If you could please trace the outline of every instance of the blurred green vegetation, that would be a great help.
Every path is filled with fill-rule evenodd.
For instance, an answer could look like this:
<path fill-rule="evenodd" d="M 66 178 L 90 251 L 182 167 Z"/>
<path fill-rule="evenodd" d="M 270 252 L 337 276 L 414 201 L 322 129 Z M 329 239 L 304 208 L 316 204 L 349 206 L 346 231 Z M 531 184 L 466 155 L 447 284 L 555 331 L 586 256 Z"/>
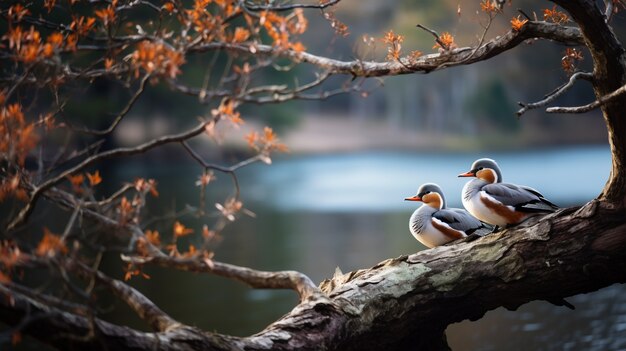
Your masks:
<path fill-rule="evenodd" d="M 510 98 L 504 83 L 498 79 L 492 78 L 489 80 L 481 83 L 465 102 L 466 108 L 470 113 L 474 114 L 479 121 L 484 122 L 490 127 L 499 130 L 507 132 L 516 131 L 520 129 L 520 125 L 514 116 L 516 111 L 514 103 Z"/>

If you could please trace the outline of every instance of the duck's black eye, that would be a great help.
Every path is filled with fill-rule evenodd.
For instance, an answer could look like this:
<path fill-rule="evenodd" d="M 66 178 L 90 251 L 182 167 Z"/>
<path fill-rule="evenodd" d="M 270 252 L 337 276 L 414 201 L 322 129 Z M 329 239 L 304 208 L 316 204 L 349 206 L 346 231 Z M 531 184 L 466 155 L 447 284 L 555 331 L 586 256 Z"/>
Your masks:
<path fill-rule="evenodd" d="M 479 171 L 485 169 L 483 167 L 479 167 L 478 170 Z"/>

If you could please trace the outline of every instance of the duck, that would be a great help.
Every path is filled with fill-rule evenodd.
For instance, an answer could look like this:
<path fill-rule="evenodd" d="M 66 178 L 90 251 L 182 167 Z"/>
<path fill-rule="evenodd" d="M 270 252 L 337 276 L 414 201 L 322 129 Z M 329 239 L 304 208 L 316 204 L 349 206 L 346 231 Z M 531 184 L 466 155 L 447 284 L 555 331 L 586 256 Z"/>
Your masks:
<path fill-rule="evenodd" d="M 518 224 L 535 215 L 550 213 L 560 208 L 545 198 L 541 193 L 531 187 L 503 182 L 502 173 L 495 160 L 488 158 L 481 158 L 472 163 L 469 171 L 459 174 L 458 177 L 474 177 L 465 184 L 462 191 L 462 203 L 466 210 L 473 216 L 483 222 L 495 226 L 494 230 L 501 228 L 507 228 Z"/>
<path fill-rule="evenodd" d="M 412 235 L 421 243 L 429 248 L 440 246 L 459 239 L 464 239 L 471 235 L 476 236 L 481 236 L 489 233 L 493 230 L 488 227 L 465 210 L 457 208 L 447 208 L 444 193 L 438 185 L 433 183 L 425 183 L 419 187 L 416 195 L 405 198 L 405 201 L 418 201 L 424 204 L 414 211 L 409 220 L 409 229 Z"/>

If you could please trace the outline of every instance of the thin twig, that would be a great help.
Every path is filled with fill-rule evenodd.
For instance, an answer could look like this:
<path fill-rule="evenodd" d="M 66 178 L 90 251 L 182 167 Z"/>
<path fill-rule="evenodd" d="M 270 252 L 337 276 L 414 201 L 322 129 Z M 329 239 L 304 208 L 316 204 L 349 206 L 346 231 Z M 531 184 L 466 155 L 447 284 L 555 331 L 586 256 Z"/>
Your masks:
<path fill-rule="evenodd" d="M 96 278 L 96 280 L 106 286 L 121 300 L 128 304 L 131 308 L 141 319 L 145 321 L 156 331 L 163 332 L 183 325 L 181 324 L 159 308 L 149 299 L 139 291 L 127 284 L 123 282 L 109 277 L 100 271 L 91 268 L 79 262 L 74 261 L 70 263 L 70 267 L 74 269 L 80 276 L 87 279 Z"/>
<path fill-rule="evenodd" d="M 103 130 L 95 130 L 84 128 L 74 128 L 78 132 L 100 136 L 104 136 L 109 134 L 113 132 L 118 125 L 122 120 L 128 113 L 144 91 L 146 82 L 150 78 L 150 74 L 146 74 L 140 81 L 140 85 L 138 89 L 121 112 L 119 113 L 109 127 Z"/>
<path fill-rule="evenodd" d="M 274 289 L 289 289 L 294 290 L 299 294 L 301 302 L 312 298 L 326 298 L 325 294 L 313 283 L 311 279 L 302 273 L 295 271 L 280 271 L 276 272 L 260 271 L 244 267 L 213 261 L 208 262 L 201 258 L 178 258 L 161 255 L 158 257 L 149 258 L 129 257 L 124 257 L 125 260 L 136 264 L 152 264 L 164 267 L 174 268 L 179 270 L 195 272 L 205 272 L 232 279 L 242 282 L 253 288 Z"/>
<path fill-rule="evenodd" d="M 599 107 L 603 105 L 620 96 L 626 92 L 626 85 L 624 85 L 609 94 L 603 96 L 597 100 L 593 102 L 586 105 L 573 107 L 551 107 L 546 109 L 546 113 L 584 113 L 590 111 Z"/>
<path fill-rule="evenodd" d="M 519 117 L 527 111 L 531 109 L 534 109 L 545 106 L 553 101 L 559 97 L 565 92 L 572 88 L 576 80 L 581 79 L 589 80 L 593 79 L 593 74 L 588 72 L 577 72 L 571 76 L 568 82 L 555 90 L 546 96 L 543 100 L 533 103 L 527 103 L 517 102 L 522 108 L 516 112 L 517 116 Z"/>
<path fill-rule="evenodd" d="M 306 9 L 324 9 L 328 7 L 332 6 L 340 2 L 342 0 L 332 0 L 318 4 L 290 4 L 277 6 L 271 5 L 251 5 L 245 4 L 245 0 L 240 2 L 244 4 L 242 6 L 251 11 L 264 11 L 266 10 L 278 12 L 291 10 L 299 8 Z"/>
<path fill-rule="evenodd" d="M 441 47 L 442 48 L 446 50 L 450 50 L 449 49 L 448 45 L 447 45 L 441 41 L 439 34 L 435 31 L 420 24 L 418 24 L 415 26 L 426 31 L 432 34 L 435 38 L 435 40 Z"/>
<path fill-rule="evenodd" d="M 54 177 L 35 187 L 31 195 L 29 200 L 19 213 L 8 225 L 7 230 L 10 231 L 23 224 L 31 213 L 37 200 L 47 190 L 63 181 L 66 177 L 83 169 L 97 162 L 108 158 L 140 154 L 159 146 L 170 143 L 183 141 L 189 139 L 202 133 L 209 121 L 204 121 L 197 126 L 187 131 L 178 134 L 168 135 L 155 139 L 149 141 L 136 147 L 123 147 L 103 152 L 89 157 L 81 162 L 77 165 L 66 170 Z"/>

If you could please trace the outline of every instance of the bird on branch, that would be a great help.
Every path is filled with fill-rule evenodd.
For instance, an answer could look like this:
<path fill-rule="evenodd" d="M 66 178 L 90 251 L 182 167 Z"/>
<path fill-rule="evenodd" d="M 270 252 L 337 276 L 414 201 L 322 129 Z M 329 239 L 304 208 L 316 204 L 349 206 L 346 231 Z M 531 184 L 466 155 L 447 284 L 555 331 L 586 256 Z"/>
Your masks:
<path fill-rule="evenodd" d="M 494 160 L 483 157 L 472 164 L 470 171 L 458 175 L 458 177 L 474 177 L 464 185 L 462 193 L 462 203 L 469 213 L 483 222 L 500 227 L 512 226 L 521 222 L 534 215 L 554 212 L 559 207 L 546 199 L 535 189 L 529 187 L 502 182 L 502 174 L 500 168 Z"/>
<path fill-rule="evenodd" d="M 490 233 L 491 229 L 462 209 L 454 208 L 447 208 L 443 192 L 438 185 L 431 183 L 426 183 L 419 187 L 416 195 L 411 197 L 405 198 L 406 201 L 417 201 L 425 203 L 413 212 L 409 222 L 409 229 L 413 236 L 424 245 L 430 248 L 442 245 L 452 241 L 465 238 L 471 235 L 476 236 L 480 236 Z"/>

